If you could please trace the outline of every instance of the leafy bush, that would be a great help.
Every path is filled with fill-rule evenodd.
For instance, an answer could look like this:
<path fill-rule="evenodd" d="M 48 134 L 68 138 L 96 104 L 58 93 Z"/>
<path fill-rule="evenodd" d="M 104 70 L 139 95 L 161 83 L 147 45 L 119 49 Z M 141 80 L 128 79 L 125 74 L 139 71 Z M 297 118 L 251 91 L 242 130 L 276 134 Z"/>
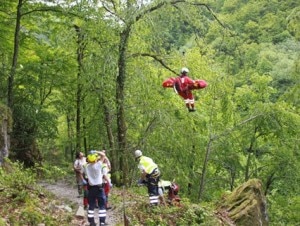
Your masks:
<path fill-rule="evenodd" d="M 35 166 L 35 171 L 39 178 L 41 178 L 44 180 L 49 180 L 56 181 L 60 179 L 65 177 L 67 175 L 67 171 L 57 166 L 45 163 L 41 166 Z"/>
<path fill-rule="evenodd" d="M 292 226 L 293 225 L 297 225 L 300 221 L 299 208 L 300 210 L 300 197 L 296 196 L 291 198 L 283 196 L 281 196 L 278 194 L 276 195 L 278 196 L 274 197 L 269 196 L 268 198 L 269 208 L 268 208 L 270 219 L 270 225 L 276 225 L 276 224 Z"/>
<path fill-rule="evenodd" d="M 6 160 L 6 164 L 4 169 L 0 168 L 0 184 L 5 184 L 6 187 L 14 188 L 18 190 L 20 190 L 24 189 L 24 187 L 28 188 L 29 187 L 36 182 L 36 176 L 32 170 L 28 168 L 24 168 L 24 167 L 21 163 L 17 162 L 12 163 L 8 160 Z M 9 172 L 7 174 L 5 170 Z"/>
<path fill-rule="evenodd" d="M 41 187 L 36 182 L 36 170 L 26 168 L 21 164 L 17 162 L 11 162 L 6 158 L 4 167 L 0 169 L 0 217 L 0 226 L 5 225 L 23 225 L 34 226 L 43 223 L 47 225 L 70 225 L 70 222 L 73 216 L 69 213 L 65 212 L 54 206 L 54 208 L 48 208 L 51 203 L 51 195 L 46 196 L 46 192 L 43 192 Z M 49 170 L 43 172 L 49 172 L 48 176 L 57 176 L 64 175 L 63 171 L 55 167 L 52 167 L 52 172 Z M 56 204 L 61 206 L 61 203 Z"/>
<path fill-rule="evenodd" d="M 43 217 L 41 213 L 35 211 L 34 208 L 30 207 L 25 207 L 27 208 L 23 209 L 20 215 L 19 222 L 20 224 L 33 225 L 31 226 L 37 225 L 42 222 Z"/>

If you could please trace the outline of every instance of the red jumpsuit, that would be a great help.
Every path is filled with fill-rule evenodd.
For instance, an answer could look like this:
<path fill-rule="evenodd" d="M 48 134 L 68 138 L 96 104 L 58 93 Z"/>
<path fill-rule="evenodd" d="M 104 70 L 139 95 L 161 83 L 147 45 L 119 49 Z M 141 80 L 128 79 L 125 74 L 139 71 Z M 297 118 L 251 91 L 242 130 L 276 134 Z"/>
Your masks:
<path fill-rule="evenodd" d="M 180 76 L 175 79 L 175 83 L 174 87 L 175 91 L 177 91 L 179 95 L 183 98 L 187 108 L 188 108 L 189 111 L 195 111 L 194 106 L 194 98 L 192 93 L 190 89 L 190 87 L 194 86 L 195 82 L 185 74 L 181 74 Z"/>

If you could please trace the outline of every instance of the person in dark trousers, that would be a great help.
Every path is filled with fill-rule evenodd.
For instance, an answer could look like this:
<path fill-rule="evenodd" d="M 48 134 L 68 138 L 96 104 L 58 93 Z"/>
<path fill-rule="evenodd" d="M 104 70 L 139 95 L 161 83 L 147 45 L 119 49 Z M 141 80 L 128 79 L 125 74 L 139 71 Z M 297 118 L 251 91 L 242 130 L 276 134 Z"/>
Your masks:
<path fill-rule="evenodd" d="M 151 206 L 157 206 L 159 201 L 158 187 L 158 183 L 160 176 L 160 172 L 157 165 L 151 158 L 144 156 L 143 155 L 141 150 L 136 150 L 135 153 L 135 158 L 138 163 L 138 168 L 140 169 L 141 173 L 141 177 L 139 181 L 145 181 L 146 185 L 147 185 L 149 197 L 149 201 Z"/>
<path fill-rule="evenodd" d="M 76 181 L 78 189 L 78 192 L 79 196 L 77 197 L 81 197 L 83 192 L 83 167 L 86 163 L 86 158 L 85 158 L 83 153 L 81 152 L 77 152 L 75 158 L 77 159 L 74 162 L 73 167 L 76 177 Z"/>
<path fill-rule="evenodd" d="M 88 185 L 89 183 L 88 190 L 88 205 L 89 203 L 88 212 L 88 220 L 90 224 L 90 226 L 96 226 L 94 218 L 94 211 L 96 204 L 97 200 L 98 201 L 99 211 L 99 216 L 100 226 L 108 225 L 105 223 L 106 217 L 105 196 L 103 186 L 103 179 L 108 180 L 102 173 L 102 162 L 98 160 L 101 159 L 95 154 L 89 154 L 87 158 L 88 163 L 84 169 L 88 179 Z"/>
<path fill-rule="evenodd" d="M 103 169 L 103 174 L 106 175 L 109 180 L 109 182 L 107 181 L 104 182 L 104 190 L 106 201 L 106 209 L 108 210 L 112 208 L 108 205 L 108 200 L 110 191 L 112 187 L 111 181 L 111 177 L 110 173 L 111 169 L 110 166 L 111 166 L 109 161 L 107 157 L 105 155 L 101 161 L 103 162 L 103 166 L 102 171 Z"/>

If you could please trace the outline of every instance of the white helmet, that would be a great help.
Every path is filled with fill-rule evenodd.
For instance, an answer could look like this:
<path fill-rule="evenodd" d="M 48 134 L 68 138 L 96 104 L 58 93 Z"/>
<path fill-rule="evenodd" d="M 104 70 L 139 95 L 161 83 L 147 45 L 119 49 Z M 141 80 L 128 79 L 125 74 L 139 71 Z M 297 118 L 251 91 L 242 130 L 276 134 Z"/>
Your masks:
<path fill-rule="evenodd" d="M 135 158 L 137 158 L 141 156 L 142 156 L 142 151 L 140 150 L 136 150 L 135 153 Z"/>
<path fill-rule="evenodd" d="M 181 70 L 181 73 L 188 73 L 189 71 L 189 69 L 185 67 L 184 66 Z"/>

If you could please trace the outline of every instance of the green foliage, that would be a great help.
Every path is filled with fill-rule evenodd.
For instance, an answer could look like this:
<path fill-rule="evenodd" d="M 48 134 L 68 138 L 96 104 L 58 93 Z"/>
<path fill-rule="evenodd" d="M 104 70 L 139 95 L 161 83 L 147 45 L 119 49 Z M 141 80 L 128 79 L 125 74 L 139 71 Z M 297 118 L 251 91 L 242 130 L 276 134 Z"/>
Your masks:
<path fill-rule="evenodd" d="M 42 220 L 43 218 L 43 214 L 38 212 L 34 211 L 34 207 L 28 207 L 23 209 L 20 215 L 20 224 L 35 225 L 39 224 Z"/>
<path fill-rule="evenodd" d="M 287 18 L 288 24 L 288 30 L 299 42 L 300 38 L 299 26 L 300 18 L 299 19 L 300 12 L 300 7 L 298 6 L 299 7 L 295 7 L 290 13 Z"/>
<path fill-rule="evenodd" d="M 171 205 L 165 206 L 161 205 L 156 207 L 151 207 L 149 206 L 146 193 L 144 195 L 137 193 L 135 189 L 131 189 L 126 191 L 126 198 L 130 198 L 130 203 L 132 202 L 137 203 L 133 205 L 129 204 L 126 210 L 126 214 L 130 220 L 130 223 L 134 225 L 145 225 L 150 226 L 159 225 L 163 226 L 170 225 L 179 225 L 177 226 L 192 225 L 194 226 L 199 225 L 207 225 L 211 226 L 215 225 L 219 225 L 219 223 L 212 212 L 211 207 L 207 206 L 202 206 L 193 204 L 187 199 L 182 199 L 180 205 L 176 206 Z"/>
<path fill-rule="evenodd" d="M 49 180 L 56 181 L 60 179 L 65 178 L 67 175 L 67 170 L 64 169 L 58 166 L 46 163 L 41 166 L 38 166 L 38 165 L 34 167 L 34 170 L 38 176 L 38 177 L 43 179 L 44 180 Z"/>
<path fill-rule="evenodd" d="M 77 5 L 47 6 L 47 11 L 39 10 L 44 8 L 42 3 L 23 2 L 21 29 L 18 62 L 14 84 L 14 127 L 11 157 L 25 162 L 27 166 L 36 166 L 33 174 L 28 168 L 16 173 L 15 177 L 23 181 L 17 181 L 5 174 L 1 174 L 9 184 L 23 188 L 34 183 L 34 173 L 53 180 L 66 176 L 64 168 L 70 166 L 77 143 L 84 150 L 106 148 L 113 164 L 113 182 L 121 185 L 124 165 L 119 162 L 124 157 L 129 160 L 130 180 L 134 182 L 137 176 L 136 167 L 132 154 L 135 148 L 142 149 L 145 155 L 152 157 L 159 165 L 163 179 L 176 181 L 181 187 L 181 194 L 196 202 L 203 169 L 206 168 L 204 200 L 213 200 L 219 197 L 223 190 L 231 190 L 247 177 L 259 177 L 268 187 L 266 193 L 277 193 L 271 200 L 272 204 L 270 217 L 287 224 L 296 222 L 296 209 L 283 201 L 284 197 L 297 206 L 297 186 L 293 182 L 299 178 L 299 140 L 298 136 L 299 126 L 299 7 L 295 1 L 247 1 L 243 0 L 208 2 L 222 26 L 205 7 L 189 3 L 164 4 L 161 8 L 147 13 L 149 8 L 159 2 L 142 5 L 134 3 L 129 7 L 121 2 L 112 7 L 108 2 L 105 9 L 84 1 Z M 13 51 L 16 3 L 0 0 L 0 38 L 1 42 L 0 97 L 6 99 L 7 83 Z M 177 72 L 183 66 L 189 67 L 193 78 L 205 79 L 209 84 L 206 89 L 194 91 L 197 112 L 188 114 L 180 97 L 171 90 L 160 87 L 163 80 L 174 75 L 167 67 Z M 126 123 L 126 150 L 119 150 L 118 145 L 118 123 L 116 92 L 116 78 L 120 70 L 119 65 L 120 58 L 127 60 L 126 77 L 124 88 L 124 116 Z M 128 46 L 124 56 L 120 54 L 121 35 L 137 14 L 144 16 L 131 27 Z M 184 211 L 191 220 L 183 218 L 182 225 L 202 222 L 206 215 L 205 210 L 198 208 Z M 76 53 L 78 46 L 74 24 L 80 26 L 84 49 L 82 65 L 78 65 Z M 29 191 L 18 192 L 8 189 L 12 202 L 29 202 Z M 147 225 L 168 224 L 160 218 L 147 219 Z M 76 110 L 76 96 L 81 89 L 80 108 Z M 37 223 L 41 216 L 33 212 L 31 221 Z M 78 110 L 81 115 L 80 127 L 76 122 Z M 32 208 L 25 208 L 23 216 L 28 216 Z M 209 156 L 207 167 L 203 164 L 207 152 Z M 43 158 L 50 163 L 40 166 Z M 171 216 L 178 210 L 170 208 Z M 147 212 L 148 208 L 140 208 Z"/>
<path fill-rule="evenodd" d="M 300 207 L 300 197 L 298 196 L 287 198 L 283 196 L 278 196 L 275 191 L 271 196 L 268 197 L 268 201 L 269 205 L 268 207 L 270 219 L 271 222 L 273 222 L 272 225 L 286 225 L 290 226 L 295 225 L 300 221 L 300 217 L 297 213 Z"/>
<path fill-rule="evenodd" d="M 36 175 L 32 169 L 27 169 L 21 164 L 17 162 L 10 162 L 7 158 L 4 165 L 4 166 L 0 168 L 0 203 L 1 207 L 0 212 L 1 217 L 7 221 L 5 222 L 11 225 L 37 225 L 40 223 L 44 223 L 47 225 L 69 225 L 72 216 L 61 212 L 55 208 L 49 208 L 50 200 L 36 183 Z"/>
<path fill-rule="evenodd" d="M 6 160 L 7 164 L 6 162 L 8 168 L 14 172 L 8 173 L 5 172 L 5 169 L 1 168 L 0 169 L 0 173 L 1 179 L 0 177 L 1 184 L 5 184 L 8 188 L 15 188 L 17 192 L 18 191 L 22 191 L 25 187 L 29 187 L 33 184 L 35 183 L 35 175 L 32 170 L 33 169 L 24 168 L 24 167 L 21 163 L 15 162 L 10 162 L 7 158 Z M 25 195 L 23 194 L 21 193 L 21 195 Z"/>
<path fill-rule="evenodd" d="M 207 208 L 196 205 L 190 204 L 188 209 L 185 210 L 184 213 L 183 217 L 179 219 L 178 224 L 179 225 L 218 225 L 218 223 L 211 214 L 211 210 L 208 210 Z"/>

